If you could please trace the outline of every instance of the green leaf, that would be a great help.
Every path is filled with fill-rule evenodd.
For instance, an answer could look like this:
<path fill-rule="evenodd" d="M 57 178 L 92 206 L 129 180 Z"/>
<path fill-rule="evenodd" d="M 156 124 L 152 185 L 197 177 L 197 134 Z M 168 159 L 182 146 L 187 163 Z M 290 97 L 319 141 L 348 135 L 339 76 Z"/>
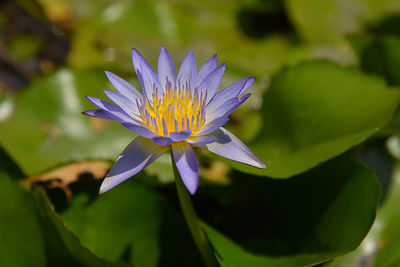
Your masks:
<path fill-rule="evenodd" d="M 1 238 L 0 247 L 0 266 L 10 266 L 11 263 L 14 266 L 46 266 L 45 245 L 42 236 L 41 226 L 38 221 L 39 217 L 35 205 L 34 200 L 30 194 L 26 192 L 15 183 L 11 182 L 4 174 L 0 174 L 0 234 Z"/>
<path fill-rule="evenodd" d="M 41 216 L 44 236 L 46 238 L 47 260 L 48 264 L 54 266 L 64 265 L 65 266 L 97 266 L 106 267 L 110 266 L 123 267 L 131 266 L 129 264 L 122 262 L 116 262 L 112 263 L 104 260 L 91 253 L 86 247 L 83 247 L 78 239 L 66 226 L 60 217 L 56 214 L 52 205 L 47 198 L 43 189 L 37 189 L 35 192 L 37 203 Z"/>
<path fill-rule="evenodd" d="M 62 215 L 69 228 L 78 236 L 83 245 L 89 248 L 93 253 L 102 258 L 109 260 L 117 260 L 123 258 L 136 266 L 156 266 L 160 256 L 160 252 L 158 240 L 161 218 L 161 210 L 159 201 L 156 196 L 144 186 L 132 180 L 123 183 L 116 188 L 104 194 L 99 196 L 92 202 L 90 202 L 87 195 L 82 194 L 75 197 L 72 201 L 70 208 L 63 213 Z"/>
<path fill-rule="evenodd" d="M 16 162 L 27 175 L 33 175 L 65 162 L 89 159 L 115 159 L 118 154 L 137 134 L 123 128 L 119 123 L 93 119 L 81 114 L 83 110 L 96 108 L 84 96 L 89 95 L 105 99 L 102 89 L 108 84 L 107 79 L 102 71 L 73 71 L 66 69 L 61 69 L 55 73 L 37 80 L 18 97 L 14 106 L 14 113 L 5 120 L 0 121 L 0 142 L 4 149 Z M 25 134 L 29 132 L 29 138 Z"/>
<path fill-rule="evenodd" d="M 264 96 L 263 111 L 264 118 L 263 125 L 259 139 L 251 148 L 269 167 L 266 171 L 249 167 L 242 164 L 230 163 L 236 168 L 249 173 L 279 178 L 286 178 L 302 172 L 347 150 L 375 133 L 389 121 L 399 103 L 400 91 L 386 87 L 384 81 L 378 78 L 365 75 L 354 69 L 342 68 L 327 62 L 310 62 L 286 69 L 272 79 L 270 87 Z"/>
<path fill-rule="evenodd" d="M 371 42 L 365 50 L 362 55 L 362 60 L 361 64 L 363 69 L 369 72 L 375 73 L 381 75 L 387 80 L 389 84 L 394 85 L 400 86 L 400 71 L 398 67 L 400 64 L 400 38 L 393 36 L 383 36 Z"/>
<path fill-rule="evenodd" d="M 25 177 L 25 176 L 22 172 L 18 166 L 9 156 L 0 146 L 0 173 L 4 173 L 8 175 L 11 178 L 16 179 L 20 179 Z"/>
<path fill-rule="evenodd" d="M 286 180 L 265 179 L 238 173 L 235 180 L 237 188 L 240 188 L 240 206 L 236 206 L 230 217 L 224 215 L 224 223 L 218 222 L 218 231 L 206 226 L 208 235 L 220 257 L 221 266 L 282 266 L 286 267 L 312 265 L 326 261 L 354 250 L 366 235 L 374 220 L 381 192 L 379 183 L 372 171 L 346 157 L 339 157 L 305 173 Z M 229 206 L 221 210 L 230 210 Z"/>
<path fill-rule="evenodd" d="M 400 254 L 398 249 L 400 245 L 400 213 L 398 206 L 400 199 L 400 177 L 399 166 L 397 166 L 390 184 L 390 192 L 378 211 L 378 214 L 375 222 L 368 235 L 358 249 L 352 253 L 336 260 L 329 266 L 342 267 L 351 267 L 374 266 L 378 267 L 387 266 L 398 266 L 400 262 Z"/>

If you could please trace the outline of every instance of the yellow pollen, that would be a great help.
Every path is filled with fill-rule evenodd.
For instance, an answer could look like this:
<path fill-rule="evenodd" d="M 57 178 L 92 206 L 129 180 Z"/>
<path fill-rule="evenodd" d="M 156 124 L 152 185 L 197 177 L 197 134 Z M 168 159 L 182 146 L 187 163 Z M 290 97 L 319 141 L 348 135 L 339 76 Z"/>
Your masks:
<path fill-rule="evenodd" d="M 173 89 L 169 80 L 167 83 L 165 92 L 159 92 L 156 88 L 151 96 L 144 95 L 142 101 L 137 103 L 142 120 L 143 125 L 159 136 L 167 136 L 172 132 L 177 132 L 191 130 L 192 134 L 196 133 L 202 128 L 205 123 L 205 102 L 206 96 L 198 94 L 197 88 L 192 92 L 188 83 L 183 87 L 179 86 Z"/>

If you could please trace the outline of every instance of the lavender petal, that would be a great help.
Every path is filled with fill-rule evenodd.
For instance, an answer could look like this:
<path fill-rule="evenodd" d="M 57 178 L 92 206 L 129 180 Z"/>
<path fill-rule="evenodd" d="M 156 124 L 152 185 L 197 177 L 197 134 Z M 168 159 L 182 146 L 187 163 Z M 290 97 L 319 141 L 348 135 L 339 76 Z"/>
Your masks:
<path fill-rule="evenodd" d="M 193 51 L 190 51 L 185 57 L 181 65 L 177 78 L 177 83 L 179 83 L 181 87 L 183 87 L 188 83 L 191 85 L 191 89 L 194 90 L 194 86 L 196 78 L 197 70 L 197 66 L 195 57 Z"/>
<path fill-rule="evenodd" d="M 246 77 L 217 92 L 207 106 L 207 112 L 211 112 L 226 102 L 226 100 L 235 97 L 237 97 L 251 87 L 255 80 L 255 78 L 253 77 Z"/>
<path fill-rule="evenodd" d="M 185 141 L 188 143 L 194 145 L 204 145 L 212 143 L 216 141 L 217 140 L 215 136 L 192 136 Z"/>
<path fill-rule="evenodd" d="M 171 138 L 162 136 L 156 136 L 152 138 L 151 137 L 151 141 L 158 145 L 165 146 L 169 145 L 174 142 Z"/>
<path fill-rule="evenodd" d="M 156 137 L 158 136 L 152 132 L 152 131 L 145 127 L 135 123 L 122 123 L 123 126 L 128 129 L 146 138 L 150 139 Z"/>
<path fill-rule="evenodd" d="M 126 113 L 131 116 L 135 118 L 139 117 L 139 112 L 136 104 L 132 100 L 121 94 L 117 92 L 104 89 L 103 91 L 107 96 L 110 99 L 116 104 Z"/>
<path fill-rule="evenodd" d="M 225 69 L 225 64 L 221 64 L 221 65 L 208 75 L 206 76 L 198 87 L 199 93 L 207 94 L 206 105 L 210 101 L 217 91 L 220 85 Z"/>
<path fill-rule="evenodd" d="M 124 111 L 119 107 L 108 102 L 100 99 L 88 96 L 85 97 L 97 107 L 108 112 L 114 116 L 120 119 L 120 120 L 117 121 L 132 122 L 135 121 Z"/>
<path fill-rule="evenodd" d="M 104 71 L 109 80 L 117 90 L 120 93 L 133 101 L 137 99 L 141 99 L 143 97 L 142 96 L 135 87 L 125 80 L 118 76 L 108 71 Z"/>
<path fill-rule="evenodd" d="M 141 89 L 144 90 L 147 96 L 150 101 L 152 100 L 152 96 L 158 89 L 158 93 L 163 93 L 163 88 L 160 83 L 159 79 L 156 73 L 150 64 L 143 58 L 141 60 L 141 64 L 142 76 L 144 85 L 145 86 Z"/>
<path fill-rule="evenodd" d="M 177 143 L 174 143 L 171 145 L 175 163 L 183 181 L 183 182 L 188 190 L 192 196 L 196 192 L 198 184 L 199 175 L 199 171 L 197 159 L 195 154 L 190 145 L 185 142 L 181 142 Z"/>
<path fill-rule="evenodd" d="M 208 144 L 203 147 L 214 153 L 223 157 L 236 161 L 259 168 L 266 168 L 266 166 L 252 151 L 235 136 L 227 130 L 222 127 L 212 133 L 211 136 L 215 136 L 217 140 L 213 143 Z"/>
<path fill-rule="evenodd" d="M 209 122 L 205 124 L 199 133 L 195 134 L 195 136 L 199 136 L 208 134 L 214 131 L 220 127 L 226 124 L 229 120 L 229 118 L 225 117 L 219 117 L 214 120 Z"/>
<path fill-rule="evenodd" d="M 141 86 L 142 89 L 144 86 L 142 75 L 141 64 L 141 58 L 143 58 L 143 57 L 136 49 L 132 49 L 132 61 L 135 71 L 137 75 L 137 77 Z"/>
<path fill-rule="evenodd" d="M 173 141 L 177 142 L 186 140 L 191 134 L 191 132 L 190 130 L 188 131 L 175 132 L 171 132 L 170 131 L 169 136 Z"/>
<path fill-rule="evenodd" d="M 169 150 L 169 146 L 159 146 L 147 139 L 139 136 L 130 143 L 124 150 L 120 155 L 108 173 L 102 184 L 100 188 L 100 193 L 103 193 L 113 188 L 122 182 L 133 176 L 139 172 L 150 164 L 161 155 Z"/>
<path fill-rule="evenodd" d="M 198 87 L 205 77 L 208 75 L 217 68 L 217 54 L 215 54 L 202 66 L 197 74 L 196 83 L 195 87 Z"/>
<path fill-rule="evenodd" d="M 101 109 L 98 109 L 94 110 L 87 110 L 82 112 L 82 114 L 93 117 L 99 118 L 112 120 L 121 122 L 125 122 L 124 120 L 120 119 L 121 118 L 115 116 L 109 112 L 105 110 Z"/>
<path fill-rule="evenodd" d="M 214 118 L 223 117 L 227 117 L 238 108 L 249 98 L 251 94 L 246 94 L 239 99 L 236 97 L 232 98 L 228 100 L 223 104 L 214 110 L 213 111 L 209 111 L 207 110 L 206 116 L 206 120 L 209 121 L 216 119 Z"/>
<path fill-rule="evenodd" d="M 176 71 L 174 63 L 170 55 L 166 49 L 162 46 L 159 53 L 158 62 L 158 74 L 159 80 L 164 91 L 166 87 L 166 83 L 167 79 L 171 82 L 171 85 L 173 89 L 175 87 L 176 75 Z"/>

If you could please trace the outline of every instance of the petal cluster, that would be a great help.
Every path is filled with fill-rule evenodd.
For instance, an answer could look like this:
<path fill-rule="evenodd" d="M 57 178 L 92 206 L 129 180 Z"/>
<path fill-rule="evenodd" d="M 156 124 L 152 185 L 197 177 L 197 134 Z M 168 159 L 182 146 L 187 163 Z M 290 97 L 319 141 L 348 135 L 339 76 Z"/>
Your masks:
<path fill-rule="evenodd" d="M 165 48 L 161 47 L 158 60 L 158 68 L 157 73 L 136 49 L 132 49 L 132 57 L 133 65 L 142 89 L 142 94 L 130 83 L 110 72 L 106 71 L 106 75 L 117 91 L 104 90 L 105 95 L 116 105 L 94 97 L 86 97 L 99 109 L 89 110 L 82 113 L 90 116 L 114 120 L 120 122 L 123 126 L 139 135 L 125 149 L 118 158 L 104 180 L 100 189 L 100 193 L 106 192 L 120 183 L 136 174 L 171 148 L 175 163 L 185 185 L 191 194 L 195 193 L 198 183 L 198 163 L 191 145 L 201 146 L 218 155 L 259 168 L 265 168 L 264 163 L 237 138 L 232 133 L 221 127 L 229 121 L 228 116 L 248 99 L 251 94 L 245 94 L 255 81 L 254 77 L 246 77 L 217 92 L 220 85 L 225 68 L 225 64 L 217 65 L 217 55 L 212 56 L 198 71 L 196 60 L 192 50 L 187 54 L 182 63 L 178 73 L 170 55 Z"/>

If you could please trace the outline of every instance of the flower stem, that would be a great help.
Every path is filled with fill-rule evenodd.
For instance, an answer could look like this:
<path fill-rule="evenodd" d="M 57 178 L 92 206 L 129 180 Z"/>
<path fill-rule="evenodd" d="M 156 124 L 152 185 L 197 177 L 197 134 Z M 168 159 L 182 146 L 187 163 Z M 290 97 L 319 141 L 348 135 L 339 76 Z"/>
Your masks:
<path fill-rule="evenodd" d="M 207 267 L 216 267 L 220 266 L 215 256 L 214 251 L 202 227 L 192 204 L 190 195 L 182 180 L 182 179 L 176 167 L 175 161 L 172 152 L 171 156 L 175 179 L 176 181 L 176 186 L 180 203 L 183 213 L 185 219 L 195 243 Z"/>

